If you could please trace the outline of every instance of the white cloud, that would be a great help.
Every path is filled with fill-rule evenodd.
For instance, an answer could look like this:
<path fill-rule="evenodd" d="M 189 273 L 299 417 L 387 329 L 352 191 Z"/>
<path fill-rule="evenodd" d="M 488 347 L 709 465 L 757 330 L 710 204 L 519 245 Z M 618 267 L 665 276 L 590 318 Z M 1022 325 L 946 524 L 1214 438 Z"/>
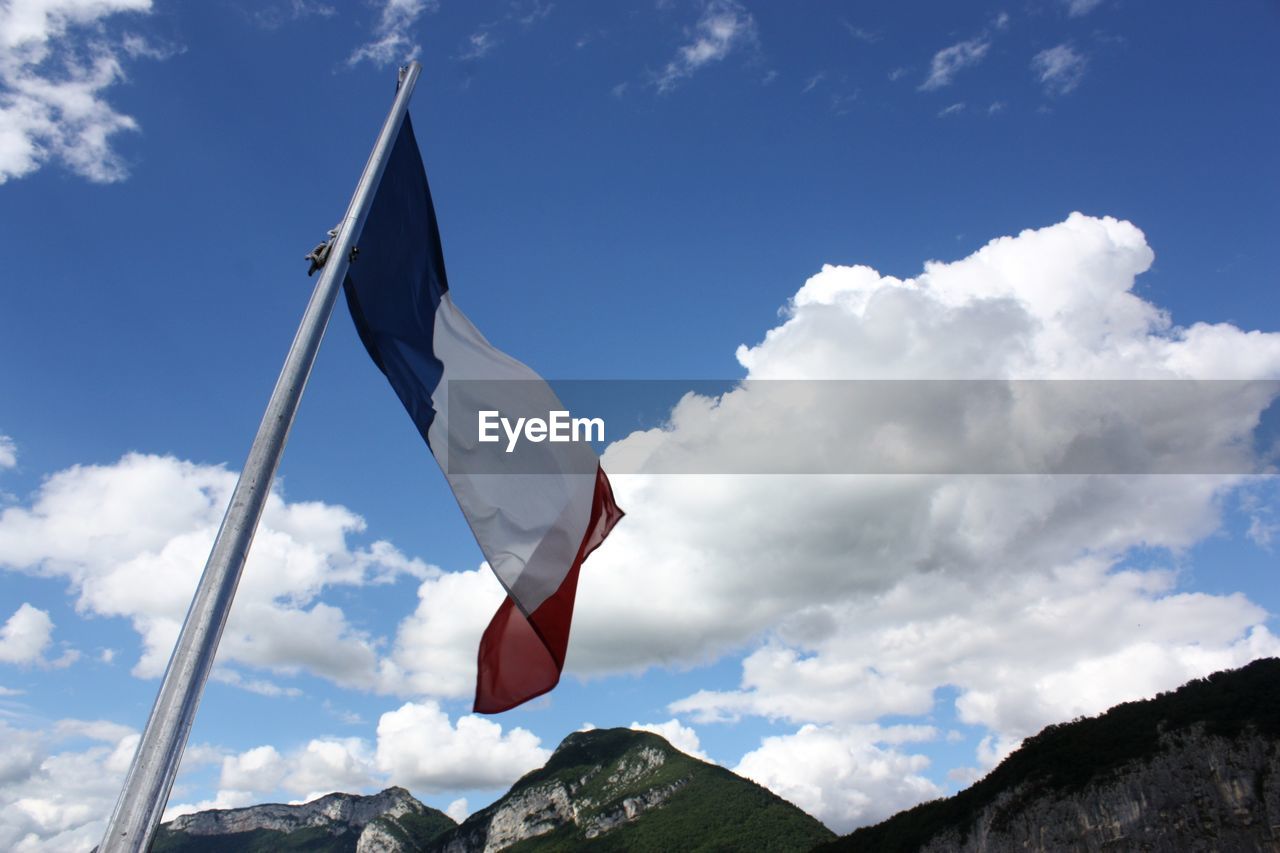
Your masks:
<path fill-rule="evenodd" d="M 69 665 L 79 659 L 79 653 L 69 649 L 55 661 L 46 660 L 45 653 L 51 644 L 54 623 L 47 612 L 24 602 L 0 628 L 0 662 L 27 666 L 36 665 L 61 667 Z"/>
<path fill-rule="evenodd" d="M 386 692 L 456 698 L 471 697 L 475 688 L 476 654 L 483 631 L 506 595 L 486 564 L 473 571 L 443 573 L 422 583 L 418 591 L 419 602 L 415 612 L 400 623 L 391 653 L 380 662 L 379 683 Z"/>
<path fill-rule="evenodd" d="M 662 723 L 644 723 L 634 722 L 628 727 L 634 730 L 654 733 L 664 738 L 677 749 L 700 760 L 710 762 L 714 761 L 701 750 L 700 740 L 694 728 L 685 725 L 675 718 Z"/>
<path fill-rule="evenodd" d="M 305 747 L 294 754 L 282 784 L 286 790 L 301 794 L 301 801 L 306 802 L 334 791 L 355 792 L 384 787 L 378 775 L 373 753 L 364 739 L 354 738 L 322 738 L 310 740 Z"/>
<path fill-rule="evenodd" d="M 458 57 L 463 60 L 476 60 L 488 55 L 496 45 L 497 41 L 489 31 L 481 30 L 469 36 L 467 47 Z"/>
<path fill-rule="evenodd" d="M 54 625 L 47 612 L 34 607 L 24 602 L 0 629 L 0 663 L 22 664 L 29 665 L 43 660 L 44 651 L 50 644 Z"/>
<path fill-rule="evenodd" d="M 433 12 L 438 9 L 438 0 L 383 0 L 377 23 L 374 28 L 373 38 L 356 49 L 348 59 L 348 65 L 353 66 L 367 60 L 378 66 L 416 59 L 421 49 L 411 34 L 418 19 L 425 13 Z"/>
<path fill-rule="evenodd" d="M 268 30 L 274 30 L 289 22 L 313 16 L 329 18 L 337 14 L 336 8 L 327 3 L 310 0 L 289 0 L 289 2 L 271 3 L 260 3 L 252 13 L 252 20 L 258 25 Z"/>
<path fill-rule="evenodd" d="M 955 44 L 938 51 L 932 59 L 929 74 L 919 88 L 926 91 L 941 88 L 951 84 L 955 75 L 961 70 L 979 63 L 986 55 L 990 47 L 990 41 L 985 37 L 976 37 Z"/>
<path fill-rule="evenodd" d="M 876 822 L 900 810 L 940 796 L 943 792 L 922 774 L 930 764 L 925 756 L 908 754 L 898 748 L 901 744 L 934 739 L 938 732 L 927 726 L 857 726 L 841 728 L 806 725 L 791 735 L 766 737 L 759 748 L 745 755 L 734 771 L 767 787 L 843 834 L 860 825 Z"/>
<path fill-rule="evenodd" d="M 206 750 L 221 766 L 217 790 L 214 798 L 195 802 L 170 804 L 163 819 L 212 808 L 234 808 L 285 795 L 293 798 L 292 802 L 307 802 L 332 792 L 365 793 L 385 787 L 385 780 L 375 765 L 373 750 L 364 738 L 314 738 L 284 754 L 272 745 L 258 746 L 237 754 L 224 754 L 212 749 Z M 193 756 L 184 756 L 184 769 L 193 763 Z"/>
<path fill-rule="evenodd" d="M 250 749 L 240 754 L 224 757 L 219 783 L 220 788 L 243 792 L 268 791 L 274 790 L 283 780 L 287 772 L 283 758 L 273 746 L 267 745 Z"/>
<path fill-rule="evenodd" d="M 17 452 L 16 445 L 12 438 L 6 435 L 0 434 L 0 470 L 15 467 L 17 462 Z"/>
<path fill-rule="evenodd" d="M 235 481 L 234 475 L 220 467 L 198 465 L 166 457 L 130 454 L 111 466 L 75 466 L 48 477 L 28 506 L 13 506 L 0 511 L 0 567 L 66 581 L 81 612 L 128 618 L 142 639 L 143 653 L 132 671 L 140 677 L 157 677 L 165 666 Z M 331 587 L 386 583 L 404 575 L 426 579 L 439 571 L 401 554 L 384 541 L 360 548 L 349 547 L 347 537 L 363 530 L 364 520 L 342 507 L 313 502 L 287 502 L 277 490 L 270 496 L 220 649 L 221 678 L 234 684 L 242 678 L 224 671 L 235 664 L 248 664 L 286 675 L 306 670 L 346 686 L 372 687 L 377 678 L 377 638 L 350 623 L 341 610 L 319 599 Z M 245 686 L 267 689 L 269 683 L 250 679 Z"/>
<path fill-rule="evenodd" d="M 516 728 L 504 733 L 500 724 L 475 715 L 461 716 L 454 725 L 436 702 L 405 703 L 397 710 L 383 714 L 378 725 L 377 767 L 395 784 L 432 793 L 454 790 L 505 788 L 525 773 L 544 764 L 551 754 L 532 733 L 522 728 Z"/>
<path fill-rule="evenodd" d="M 1031 67 L 1046 93 L 1053 95 L 1064 95 L 1074 90 L 1082 80 L 1087 66 L 1087 59 L 1066 43 L 1038 52 L 1032 59 Z"/>
<path fill-rule="evenodd" d="M 657 77 L 656 84 L 660 92 L 669 91 L 703 67 L 711 63 L 721 61 L 740 45 L 756 43 L 758 37 L 754 18 L 742 5 L 734 0 L 708 0 L 692 34 L 692 40 L 680 47 L 675 56 Z"/>
<path fill-rule="evenodd" d="M 965 109 L 966 105 L 964 102 L 956 102 L 942 109 L 938 112 L 938 117 L 945 117 L 957 114 L 961 112 Z"/>
<path fill-rule="evenodd" d="M 1117 558 L 1132 546 L 1184 548 L 1216 529 L 1218 495 L 1238 479 L 1191 479 L 1178 491 L 1159 477 L 742 476 L 727 477 L 618 476 L 613 486 L 628 516 L 583 571 L 569 669 L 580 674 L 711 660 L 811 606 L 880 594 L 911 576 L 938 573 L 977 578 L 1018 570 L 1053 571 L 1090 550 Z M 1140 231 L 1128 223 L 1075 215 L 1057 225 L 993 241 L 968 258 L 949 264 L 931 261 L 916 279 L 900 280 L 863 267 L 826 267 L 798 291 L 783 323 L 737 354 L 751 379 L 1173 378 L 1280 376 L 1280 334 L 1246 333 L 1226 324 L 1174 328 L 1166 314 L 1131 291 L 1153 256 Z M 889 452 L 873 442 L 847 440 L 859 432 L 866 415 L 840 410 L 836 422 L 797 432 L 796 423 L 808 423 L 803 403 L 779 410 L 768 393 L 745 387 L 713 400 L 691 394 L 674 410 L 668 428 L 634 434 L 606 449 L 606 469 L 655 472 L 691 470 L 691 459 L 723 471 L 744 470 L 738 459 L 777 458 L 782 471 L 827 470 L 851 454 Z M 909 451 L 998 460 L 1007 447 L 983 448 L 986 401 L 967 411 L 921 411 L 911 416 Z M 1188 413 L 1187 435 L 1233 447 L 1250 429 L 1266 399 Z M 1069 422 L 1063 431 L 1031 430 L 1019 452 L 1030 458 L 1059 452 L 1077 433 Z M 647 607 L 635 608 L 633 578 L 644 577 Z M 777 434 L 798 435 L 783 447 Z"/>
<path fill-rule="evenodd" d="M 104 91 L 125 77 L 121 57 L 158 56 L 154 47 L 142 52 L 144 41 L 132 33 L 119 40 L 108 35 L 105 24 L 123 14 L 150 12 L 151 0 L 50 0 L 41 3 L 17 2 L 0 6 L 0 182 L 29 174 L 50 161 L 57 161 L 93 182 L 121 181 L 128 172 L 124 161 L 111 145 L 113 135 L 138 128 L 135 119 L 118 112 L 102 98 Z"/>
<path fill-rule="evenodd" d="M 286 751 L 268 743 L 234 754 L 211 747 L 192 747 L 184 758 L 184 771 L 197 764 L 217 764 L 220 769 L 215 797 L 199 801 L 175 803 L 168 808 L 164 819 L 209 808 L 228 808 L 291 796 L 293 802 L 306 802 L 331 792 L 366 793 L 398 784 L 420 792 L 506 788 L 526 772 L 544 764 L 551 754 L 532 733 L 520 727 L 504 732 L 500 723 L 469 714 L 452 721 L 436 702 L 407 703 L 380 716 L 375 745 L 363 737 L 320 737 Z M 448 812 L 461 821 L 469 811 L 466 800 L 456 800 Z"/>
<path fill-rule="evenodd" d="M 63 720 L 43 731 L 15 728 L 0 719 L 0 850 L 58 853 L 68 850 L 86 850 L 99 842 L 138 739 L 136 731 L 104 721 Z"/>
<path fill-rule="evenodd" d="M 1069 16 L 1074 17 L 1084 16 L 1102 4 L 1102 0 L 1061 0 L 1066 7 Z"/>
<path fill-rule="evenodd" d="M 223 810 L 241 808 L 255 804 L 255 797 L 247 792 L 232 790 L 228 791 L 220 790 L 211 798 L 194 802 L 176 803 L 167 805 L 162 817 L 162 822 L 170 821 L 179 816 L 215 809 Z"/>
<path fill-rule="evenodd" d="M 465 798 L 459 798 L 450 802 L 444 811 L 450 817 L 456 822 L 461 823 L 469 816 L 470 812 L 467 799 Z"/>
<path fill-rule="evenodd" d="M 741 688 L 736 691 L 704 691 L 672 704 L 671 711 L 707 721 L 730 719 L 749 714 L 798 722 L 853 723 L 891 715 L 921 715 L 933 710 L 935 688 L 949 684 L 959 692 L 955 710 L 964 722 L 983 726 L 1014 743 L 1054 721 L 1098 713 L 1119 702 L 1146 697 L 1208 673 L 1280 653 L 1280 641 L 1263 626 L 1267 613 L 1242 597 L 1176 593 L 1173 573 L 1157 571 L 1110 571 L 1106 561 L 1086 560 L 1053 572 L 1024 571 L 977 581 L 920 576 L 900 582 L 889 592 L 860 603 L 815 608 L 779 625 L 778 634 L 792 642 L 773 641 L 745 658 Z M 819 618 L 829 625 L 819 640 L 803 636 Z"/>
<path fill-rule="evenodd" d="M 643 473 L 614 476 L 615 493 L 629 515 L 583 569 L 568 667 L 580 675 L 709 662 L 734 649 L 750 648 L 738 690 L 699 693 L 672 704 L 671 711 L 707 722 L 749 715 L 845 728 L 892 715 L 928 714 L 938 688 L 955 686 L 962 718 L 990 730 L 992 756 L 1043 724 L 1174 686 L 1187 678 L 1278 651 L 1263 610 L 1240 595 L 1187 594 L 1172 570 L 1126 568 L 1124 556 L 1137 547 L 1181 553 L 1219 528 L 1224 497 L 1248 482 L 1242 476 L 657 476 L 688 469 L 693 458 L 731 471 L 740 459 L 774 458 L 784 470 L 829 470 L 851 452 L 878 452 L 858 411 L 844 411 L 797 434 L 792 427 L 807 418 L 803 399 L 786 408 L 750 383 L 713 399 L 691 393 L 674 409 L 665 427 L 631 435 L 606 449 L 605 468 Z M 737 353 L 749 379 L 1181 378 L 1280 377 L 1280 336 L 1221 324 L 1176 327 L 1166 313 L 1133 292 L 1154 256 L 1141 231 L 1129 223 L 1074 214 L 1059 224 L 997 239 L 959 262 L 929 262 L 916 278 L 898 279 L 864 267 L 826 267 L 798 290 L 779 325 Z M 968 410 L 922 410 L 908 418 L 909 450 L 943 459 L 985 453 L 969 437 L 986 434 L 988 402 Z M 1270 399 L 1239 399 L 1179 414 L 1185 437 L 1215 449 L 1241 445 Z M 1070 418 L 1052 428 L 1031 430 L 1016 451 L 1034 459 L 1079 433 Z M 636 578 L 643 578 L 644 606 L 636 606 Z"/>

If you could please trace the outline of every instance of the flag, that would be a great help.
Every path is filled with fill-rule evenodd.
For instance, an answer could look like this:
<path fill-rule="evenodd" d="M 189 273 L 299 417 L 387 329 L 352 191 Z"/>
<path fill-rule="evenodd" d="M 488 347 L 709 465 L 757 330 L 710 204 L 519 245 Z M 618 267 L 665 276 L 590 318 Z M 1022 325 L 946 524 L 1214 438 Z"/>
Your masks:
<path fill-rule="evenodd" d="M 436 218 L 424 169 L 407 113 L 363 227 L 344 285 L 349 309 L 363 344 L 400 399 L 443 471 L 485 557 L 508 594 L 484 632 L 479 648 L 475 710 L 484 714 L 505 711 L 552 689 L 559 680 L 567 647 L 580 566 L 623 515 L 614 501 L 609 481 L 589 443 L 535 443 L 519 456 L 504 456 L 501 444 L 479 444 L 474 414 L 483 409 L 516 414 L 565 410 L 550 387 L 528 367 L 494 348 L 455 306 L 449 290 Z"/>

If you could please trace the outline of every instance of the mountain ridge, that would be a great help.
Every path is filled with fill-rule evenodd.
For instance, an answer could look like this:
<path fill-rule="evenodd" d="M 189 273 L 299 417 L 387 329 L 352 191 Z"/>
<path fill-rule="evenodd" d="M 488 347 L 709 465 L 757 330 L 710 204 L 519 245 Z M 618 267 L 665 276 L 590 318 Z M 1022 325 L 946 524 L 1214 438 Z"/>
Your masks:
<path fill-rule="evenodd" d="M 1166 851 L 1235 849 L 1280 851 L 1280 659 L 1262 658 L 1236 670 L 1220 671 L 1149 699 L 1122 703 L 1099 715 L 1049 726 L 1027 740 L 984 778 L 954 796 L 921 804 L 820 847 L 820 851 L 874 851 L 878 853 L 914 853 L 918 851 L 1072 850 L 1131 849 Z"/>

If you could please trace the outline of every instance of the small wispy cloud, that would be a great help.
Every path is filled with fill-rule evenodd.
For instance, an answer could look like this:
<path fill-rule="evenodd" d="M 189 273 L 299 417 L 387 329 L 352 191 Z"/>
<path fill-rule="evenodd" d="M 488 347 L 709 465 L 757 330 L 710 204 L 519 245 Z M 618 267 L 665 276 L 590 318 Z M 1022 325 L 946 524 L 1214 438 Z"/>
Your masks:
<path fill-rule="evenodd" d="M 736 0 L 709 0 L 692 32 L 692 40 L 679 48 L 675 56 L 657 77 L 656 86 L 660 92 L 667 92 L 708 64 L 722 60 L 738 47 L 745 44 L 755 44 L 758 40 L 756 24 L 752 15 Z"/>
<path fill-rule="evenodd" d="M 995 115 L 1005 110 L 1006 104 L 1002 101 L 994 101 L 987 107 L 987 115 Z"/>
<path fill-rule="evenodd" d="M 541 0 L 513 0 L 507 5 L 505 14 L 495 20 L 483 23 L 469 36 L 464 48 L 455 58 L 460 61 L 475 61 L 490 55 L 495 48 L 507 39 L 498 35 L 515 36 L 519 31 L 527 30 L 550 15 L 554 8 L 552 3 Z M 581 36 L 574 45 L 578 48 L 584 47 L 598 33 Z"/>
<path fill-rule="evenodd" d="M 629 86 L 628 82 L 621 82 L 612 87 L 610 91 L 613 97 L 620 99 L 624 96 Z"/>
<path fill-rule="evenodd" d="M 955 75 L 962 70 L 977 64 L 985 57 L 990 47 L 990 41 L 983 35 L 954 44 L 939 51 L 932 58 L 929 75 L 918 89 L 925 91 L 938 89 L 951 84 Z"/>
<path fill-rule="evenodd" d="M 413 27 L 424 13 L 433 12 L 438 9 L 438 0 L 384 0 L 377 23 L 374 28 L 373 39 L 357 48 L 347 60 L 349 67 L 368 60 L 378 66 L 414 59 L 419 55 L 421 49 L 412 36 Z"/>
<path fill-rule="evenodd" d="M 909 73 L 909 68 L 902 66 L 893 69 L 888 72 L 887 77 L 891 82 L 895 82 L 904 77 Z"/>
<path fill-rule="evenodd" d="M 16 466 L 17 458 L 17 452 L 16 445 L 12 438 L 6 435 L 0 434 L 0 469 L 12 468 Z"/>
<path fill-rule="evenodd" d="M 955 115 L 965 110 L 966 106 L 965 102 L 957 102 L 946 107 L 939 111 L 937 115 L 940 117 L 945 117 Z"/>
<path fill-rule="evenodd" d="M 825 79 L 825 72 L 820 72 L 807 79 L 800 92 L 803 94 L 810 92 L 820 83 Z"/>
<path fill-rule="evenodd" d="M 545 18 L 551 13 L 555 4 L 541 0 L 517 0 L 512 3 L 508 17 L 523 26 L 529 26 L 536 22 Z"/>
<path fill-rule="evenodd" d="M 290 22 L 313 16 L 330 18 L 336 14 L 336 8 L 328 3 L 309 0 L 291 0 L 287 3 L 263 3 L 251 13 L 251 18 L 254 23 L 267 30 L 274 30 Z"/>
<path fill-rule="evenodd" d="M 846 20 L 842 19 L 841 23 L 845 29 L 855 40 L 867 43 L 873 43 L 879 41 L 880 35 L 878 32 L 859 27 L 852 24 Z"/>
<path fill-rule="evenodd" d="M 1074 90 L 1082 80 L 1087 66 L 1087 58 L 1076 51 L 1068 44 L 1064 43 L 1037 53 L 1032 59 L 1031 67 L 1048 95 L 1064 95 Z"/>
<path fill-rule="evenodd" d="M 462 60 L 477 60 L 489 54 L 498 42 L 489 30 L 481 30 L 472 34 L 468 40 L 467 47 L 457 57 Z"/>
<path fill-rule="evenodd" d="M 1084 16 L 1102 4 L 1102 0 L 1062 0 L 1066 7 L 1068 15 L 1072 17 Z"/>
<path fill-rule="evenodd" d="M 852 93 L 846 94 L 838 93 L 832 94 L 830 98 L 829 107 L 831 112 L 836 115 L 844 115 L 848 113 L 857 99 L 859 94 L 856 90 Z"/>

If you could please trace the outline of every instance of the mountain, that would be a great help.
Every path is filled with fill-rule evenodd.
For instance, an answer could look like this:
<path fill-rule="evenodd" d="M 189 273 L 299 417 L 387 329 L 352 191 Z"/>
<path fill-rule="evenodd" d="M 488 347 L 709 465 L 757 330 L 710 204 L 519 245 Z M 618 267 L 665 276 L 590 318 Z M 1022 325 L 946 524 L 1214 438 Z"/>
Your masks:
<path fill-rule="evenodd" d="M 923 804 L 817 848 L 822 851 L 872 851 L 876 853 L 1137 850 L 1174 853 L 1189 851 L 1280 851 L 1280 659 L 1263 659 L 1235 671 L 1220 672 L 1149 700 L 1122 704 L 1097 717 L 1049 727 L 1027 741 L 981 781 L 952 797 Z"/>
<path fill-rule="evenodd" d="M 393 787 L 369 797 L 338 793 L 330 794 L 301 805 L 268 804 L 229 810 L 212 810 L 181 816 L 161 826 L 150 853 L 270 853 L 274 851 L 307 851 L 311 853 L 418 853 L 436 838 L 458 826 L 448 815 L 422 804 L 402 788 Z"/>
<path fill-rule="evenodd" d="M 618 728 L 573 733 L 561 743 L 545 766 L 521 778 L 507 794 L 431 844 L 432 853 L 477 853 L 504 850 L 519 853 L 590 850 L 668 853 L 672 851 L 804 851 L 835 836 L 821 823 L 766 789 L 723 768 L 685 755 L 656 734 Z"/>
<path fill-rule="evenodd" d="M 446 815 L 423 805 L 400 787 L 367 797 L 335 793 L 302 805 L 262 805 L 239 809 L 207 811 L 180 817 L 162 826 L 151 853 L 266 853 L 273 850 L 357 853 L 534 853 L 561 851 L 756 851 L 805 851 L 836 836 L 818 821 L 766 789 L 723 768 L 685 755 L 658 735 L 627 729 L 604 729 L 570 734 L 557 748 L 545 766 L 524 776 L 501 798 L 458 825 Z"/>

